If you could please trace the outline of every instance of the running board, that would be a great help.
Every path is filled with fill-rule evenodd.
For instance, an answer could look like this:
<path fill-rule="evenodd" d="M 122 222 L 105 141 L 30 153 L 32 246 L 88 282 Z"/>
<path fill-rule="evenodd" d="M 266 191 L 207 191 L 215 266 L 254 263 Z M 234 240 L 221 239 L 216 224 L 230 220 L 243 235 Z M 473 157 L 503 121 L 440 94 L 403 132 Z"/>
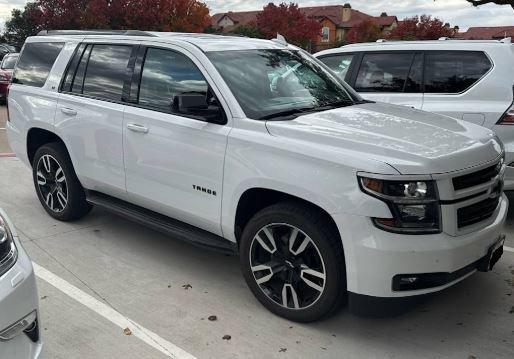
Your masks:
<path fill-rule="evenodd" d="M 86 191 L 86 200 L 90 203 L 132 221 L 143 225 L 199 247 L 204 248 L 225 254 L 233 255 L 237 254 L 237 245 L 229 240 L 175 219 L 163 215 L 147 209 L 101 193 L 93 191 Z"/>

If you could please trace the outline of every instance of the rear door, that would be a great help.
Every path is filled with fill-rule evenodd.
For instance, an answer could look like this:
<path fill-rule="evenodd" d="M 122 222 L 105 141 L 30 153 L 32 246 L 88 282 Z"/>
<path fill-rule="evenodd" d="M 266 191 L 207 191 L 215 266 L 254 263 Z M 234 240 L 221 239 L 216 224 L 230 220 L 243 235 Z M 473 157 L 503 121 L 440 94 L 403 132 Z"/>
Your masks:
<path fill-rule="evenodd" d="M 423 53 L 410 51 L 394 51 L 392 52 L 369 52 L 363 53 L 360 63 L 356 65 L 355 71 L 352 71 L 350 83 L 355 90 L 365 99 L 408 106 L 421 110 L 423 103 L 422 81 L 423 77 Z"/>
<path fill-rule="evenodd" d="M 129 41 L 115 41 L 109 44 L 98 42 L 82 43 L 77 49 L 62 83 L 55 124 L 57 131 L 63 138 L 68 148 L 78 176 L 86 188 L 122 198 L 126 197 L 125 176 L 123 158 L 123 114 L 125 107 L 122 100 L 130 85 L 131 70 L 138 43 Z"/>
<path fill-rule="evenodd" d="M 425 51 L 425 89 L 423 110 L 437 113 L 468 121 L 480 125 L 484 124 L 487 113 L 491 111 L 491 106 L 498 100 L 490 97 L 495 95 L 496 88 L 492 82 L 492 88 L 480 88 L 479 82 L 493 67 L 491 61 L 483 51 Z"/>

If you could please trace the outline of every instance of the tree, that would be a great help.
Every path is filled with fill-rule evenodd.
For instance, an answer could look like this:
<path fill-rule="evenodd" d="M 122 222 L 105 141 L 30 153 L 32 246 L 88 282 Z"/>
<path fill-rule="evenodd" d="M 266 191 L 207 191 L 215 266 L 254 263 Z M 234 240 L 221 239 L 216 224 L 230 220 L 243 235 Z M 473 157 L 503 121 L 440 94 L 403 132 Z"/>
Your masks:
<path fill-rule="evenodd" d="M 130 28 L 142 30 L 167 31 L 200 32 L 211 24 L 208 6 L 200 0 L 36 0 L 27 4 L 23 10 L 13 10 L 11 17 L 6 23 L 4 37 L 9 42 L 22 44 L 27 36 L 33 35 L 42 29 L 52 29 L 56 30 L 69 29 L 126 29 Z"/>
<path fill-rule="evenodd" d="M 438 18 L 433 18 L 429 15 L 421 15 L 421 17 L 415 16 L 401 21 L 397 27 L 393 29 L 387 34 L 387 38 L 397 40 L 434 40 L 443 37 L 453 37 L 455 34 L 455 30 L 446 25 Z"/>
<path fill-rule="evenodd" d="M 24 10 L 18 9 L 13 9 L 10 17 L 6 22 L 2 41 L 20 46 L 24 43 L 26 37 L 37 34 L 42 28 L 39 24 L 40 13 L 39 10 L 35 4 L 30 2 L 25 5 Z"/>
<path fill-rule="evenodd" d="M 377 40 L 382 37 L 382 33 L 379 26 L 371 20 L 368 19 L 363 21 L 356 26 L 355 26 L 347 33 L 344 40 L 348 43 L 369 42 L 373 42 Z"/>
<path fill-rule="evenodd" d="M 211 23 L 208 6 L 205 3 L 197 0 L 134 0 L 127 3 L 126 10 L 126 24 L 128 27 L 140 30 L 165 31 L 190 32 L 203 32 Z"/>
<path fill-rule="evenodd" d="M 470 3 L 475 7 L 487 4 L 492 3 L 499 5 L 510 5 L 514 10 L 514 0 L 465 0 Z"/>
<path fill-rule="evenodd" d="M 244 36 L 252 38 L 263 38 L 263 36 L 259 30 L 256 24 L 252 22 L 253 23 L 251 23 L 247 25 L 241 25 L 237 27 L 233 30 L 230 32 L 236 35 Z"/>
<path fill-rule="evenodd" d="M 266 38 L 275 38 L 278 32 L 282 35 L 291 43 L 305 48 L 312 42 L 316 41 L 321 31 L 321 24 L 315 20 L 309 18 L 301 12 L 297 4 L 291 3 L 290 4 L 282 3 L 278 6 L 270 2 L 257 16 L 256 23 L 261 34 Z"/>

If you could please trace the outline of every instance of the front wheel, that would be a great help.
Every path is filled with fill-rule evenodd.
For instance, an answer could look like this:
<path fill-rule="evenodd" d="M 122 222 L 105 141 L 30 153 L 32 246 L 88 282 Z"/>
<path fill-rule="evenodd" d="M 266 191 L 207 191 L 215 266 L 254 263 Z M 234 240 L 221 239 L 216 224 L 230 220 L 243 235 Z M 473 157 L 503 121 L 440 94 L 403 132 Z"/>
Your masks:
<path fill-rule="evenodd" d="M 91 206 L 86 200 L 84 191 L 76 175 L 65 146 L 60 143 L 49 143 L 39 148 L 36 152 L 33 161 L 33 180 L 38 197 L 43 207 L 50 216 L 61 221 L 69 221 L 78 219 L 84 216 L 91 210 Z"/>
<path fill-rule="evenodd" d="M 267 208 L 256 214 L 250 221 L 243 232 L 240 245 L 240 258 L 244 276 L 249 287 L 260 302 L 273 313 L 293 321 L 304 322 L 315 321 L 327 316 L 336 310 L 343 301 L 346 290 L 346 280 L 342 245 L 337 231 L 326 215 L 310 207 L 294 203 L 281 203 Z"/>

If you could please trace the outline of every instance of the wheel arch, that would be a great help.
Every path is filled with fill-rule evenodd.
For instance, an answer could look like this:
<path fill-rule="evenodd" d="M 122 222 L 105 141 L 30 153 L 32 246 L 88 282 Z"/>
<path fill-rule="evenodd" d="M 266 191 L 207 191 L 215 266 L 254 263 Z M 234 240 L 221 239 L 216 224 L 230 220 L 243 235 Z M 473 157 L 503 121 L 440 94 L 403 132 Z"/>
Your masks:
<path fill-rule="evenodd" d="M 265 208 L 274 204 L 282 202 L 292 202 L 309 207 L 321 213 L 325 216 L 341 239 L 340 233 L 336 223 L 333 218 L 327 210 L 318 204 L 311 201 L 283 191 L 264 187 L 253 187 L 245 190 L 240 196 L 236 206 L 234 222 L 234 235 L 237 243 L 239 243 L 243 230 L 248 222 L 256 213 Z"/>
<path fill-rule="evenodd" d="M 53 132 L 42 128 L 36 127 L 31 127 L 27 133 L 26 147 L 28 160 L 31 165 L 33 161 L 36 151 L 42 146 L 48 143 L 59 142 L 63 144 L 67 148 L 62 138 Z"/>

